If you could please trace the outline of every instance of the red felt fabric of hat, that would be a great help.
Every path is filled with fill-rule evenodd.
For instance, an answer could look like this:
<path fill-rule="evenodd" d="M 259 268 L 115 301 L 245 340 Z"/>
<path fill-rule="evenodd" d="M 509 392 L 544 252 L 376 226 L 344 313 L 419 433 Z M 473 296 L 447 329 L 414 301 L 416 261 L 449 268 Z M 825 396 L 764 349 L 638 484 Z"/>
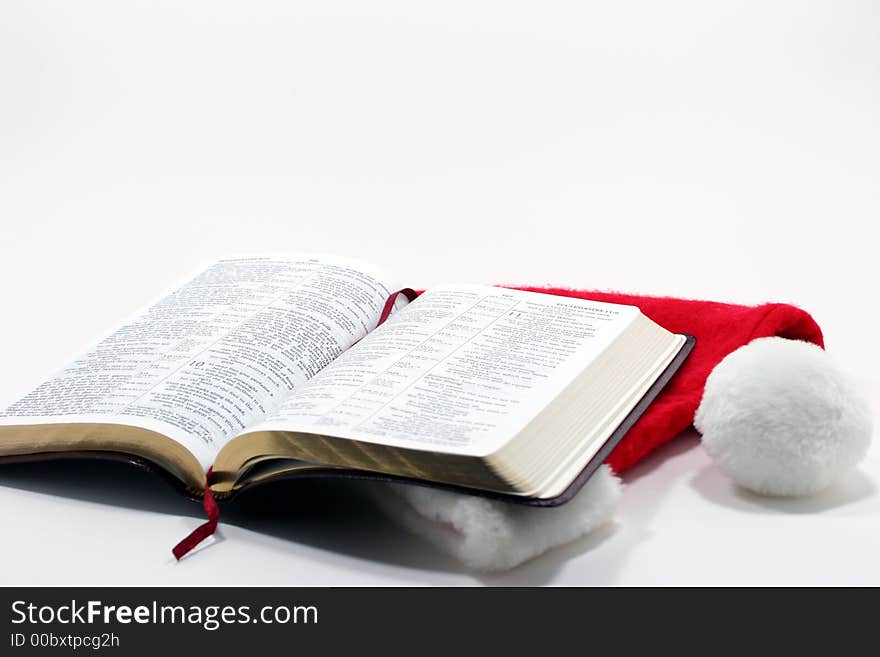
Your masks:
<path fill-rule="evenodd" d="M 691 425 L 702 396 L 707 377 L 725 356 L 756 338 L 774 336 L 810 342 L 824 347 L 823 336 L 818 324 L 807 312 L 791 305 L 774 303 L 755 306 L 747 306 L 705 301 L 556 288 L 505 286 L 520 289 L 605 302 L 638 306 L 646 316 L 672 332 L 692 334 L 696 339 L 696 345 L 680 370 L 611 454 L 607 462 L 618 473 L 632 466 L 656 448 L 672 439 Z"/>

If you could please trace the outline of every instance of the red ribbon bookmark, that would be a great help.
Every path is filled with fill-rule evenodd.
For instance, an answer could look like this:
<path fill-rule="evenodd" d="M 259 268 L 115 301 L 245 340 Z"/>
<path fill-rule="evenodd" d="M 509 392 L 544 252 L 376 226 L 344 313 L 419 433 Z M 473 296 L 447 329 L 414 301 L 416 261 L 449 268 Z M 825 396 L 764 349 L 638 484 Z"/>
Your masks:
<path fill-rule="evenodd" d="M 215 533 L 219 520 L 219 507 L 210 489 L 213 472 L 213 466 L 206 472 L 206 483 L 203 500 L 203 507 L 206 515 L 207 521 L 195 529 L 175 546 L 171 551 L 178 561 L 207 538 Z M 412 302 L 418 295 L 415 291 L 409 288 L 404 288 L 391 294 L 386 301 L 378 320 L 377 327 L 383 324 L 388 318 L 392 312 L 397 299 L 402 295 Z"/>
<path fill-rule="evenodd" d="M 215 533 L 219 520 L 219 508 L 211 491 L 210 486 L 213 471 L 212 467 L 206 472 L 206 483 L 203 500 L 203 507 L 207 517 L 207 521 L 198 527 L 176 545 L 172 550 L 172 552 L 178 561 L 204 540 Z"/>
<path fill-rule="evenodd" d="M 400 296 L 401 295 L 405 296 L 411 303 L 419 295 L 412 288 L 404 288 L 391 294 L 386 301 L 377 324 L 377 328 L 383 324 L 388 318 L 393 310 L 394 305 Z"/>

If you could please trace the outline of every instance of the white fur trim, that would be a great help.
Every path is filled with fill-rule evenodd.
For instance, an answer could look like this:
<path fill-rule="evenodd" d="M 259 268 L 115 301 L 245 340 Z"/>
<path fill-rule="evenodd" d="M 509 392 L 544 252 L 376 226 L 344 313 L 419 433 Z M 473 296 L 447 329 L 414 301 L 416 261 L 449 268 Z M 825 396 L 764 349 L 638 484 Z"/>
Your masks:
<path fill-rule="evenodd" d="M 720 468 L 741 485 L 761 494 L 785 496 L 807 495 L 823 489 L 853 467 L 866 453 L 873 432 L 869 407 L 855 392 L 847 379 L 821 348 L 810 343 L 773 337 L 755 340 L 728 355 L 709 376 L 694 424 L 702 435 L 703 444 Z"/>
<path fill-rule="evenodd" d="M 558 507 L 538 508 L 424 487 L 390 484 L 377 491 L 376 499 L 390 517 L 412 531 L 426 538 L 470 567 L 481 571 L 495 571 L 509 569 L 537 556 L 551 548 L 574 540 L 606 524 L 611 520 L 621 493 L 621 485 L 608 466 L 602 465 L 572 500 Z"/>

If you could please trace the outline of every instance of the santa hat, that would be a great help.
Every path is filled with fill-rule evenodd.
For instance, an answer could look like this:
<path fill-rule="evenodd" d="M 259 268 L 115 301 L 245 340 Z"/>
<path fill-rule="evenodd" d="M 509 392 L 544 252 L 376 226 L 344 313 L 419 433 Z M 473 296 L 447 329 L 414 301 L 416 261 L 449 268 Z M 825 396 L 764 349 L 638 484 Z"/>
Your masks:
<path fill-rule="evenodd" d="M 621 493 L 619 474 L 692 425 L 702 434 L 702 444 L 723 471 L 742 486 L 763 495 L 793 496 L 808 495 L 821 490 L 850 470 L 866 453 L 872 431 L 870 409 L 825 352 L 822 331 L 809 313 L 787 304 L 768 304 L 751 307 L 713 302 L 553 288 L 526 288 L 522 289 L 598 301 L 639 306 L 643 313 L 668 330 L 696 336 L 696 345 L 684 365 L 585 486 L 570 502 L 554 508 L 536 508 L 434 489 L 393 484 L 381 488 L 371 485 L 377 501 L 392 517 L 477 570 L 508 569 L 603 526 L 611 520 Z"/>

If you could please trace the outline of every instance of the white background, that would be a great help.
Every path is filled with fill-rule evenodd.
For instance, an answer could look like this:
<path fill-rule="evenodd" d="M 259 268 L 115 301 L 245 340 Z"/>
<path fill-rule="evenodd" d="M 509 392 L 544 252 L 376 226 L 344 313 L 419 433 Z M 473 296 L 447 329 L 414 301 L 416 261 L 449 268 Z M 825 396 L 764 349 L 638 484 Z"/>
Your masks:
<path fill-rule="evenodd" d="M 5 0 L 0 7 L 0 356 L 0 404 L 11 402 L 100 335 L 202 262 L 221 254 L 303 250 L 362 257 L 387 266 L 411 287 L 446 281 L 547 283 L 747 302 L 788 301 L 809 309 L 825 329 L 829 351 L 850 372 L 880 417 L 877 225 L 880 214 L 880 7 L 875 1 L 782 2 L 558 1 L 124 2 Z M 177 565 L 168 548 L 198 523 L 198 509 L 145 476 L 109 467 L 18 466 L 0 470 L 1 582 L 23 584 L 437 584 L 880 583 L 880 447 L 846 481 L 813 500 L 765 501 L 738 491 L 714 468 L 692 435 L 681 438 L 629 473 L 617 525 L 499 577 L 476 576 L 392 526 L 344 487 L 311 484 L 291 488 L 290 499 L 256 499 L 227 517 L 222 540 Z"/>

